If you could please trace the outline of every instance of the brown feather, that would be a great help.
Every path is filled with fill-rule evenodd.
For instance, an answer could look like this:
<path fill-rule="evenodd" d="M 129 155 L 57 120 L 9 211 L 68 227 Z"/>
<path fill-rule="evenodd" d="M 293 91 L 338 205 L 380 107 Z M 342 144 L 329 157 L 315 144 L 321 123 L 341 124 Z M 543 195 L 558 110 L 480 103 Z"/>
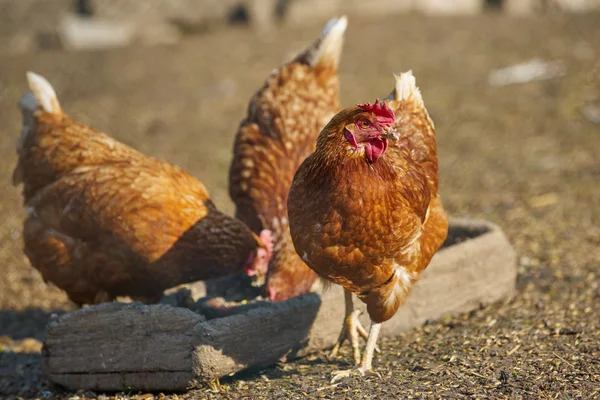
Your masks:
<path fill-rule="evenodd" d="M 305 158 L 314 151 L 316 138 L 329 119 L 339 110 L 337 66 L 340 54 L 324 54 L 320 50 L 324 39 L 320 38 L 296 58 L 272 73 L 267 79 L 263 87 L 254 95 L 249 106 L 247 118 L 242 122 L 237 134 L 233 150 L 234 154 L 229 177 L 229 193 L 236 206 L 236 217 L 242 220 L 255 232 L 265 229 L 271 229 L 274 239 L 274 251 L 267 274 L 267 286 L 277 292 L 276 300 L 282 300 L 308 292 L 316 279 L 316 274 L 295 254 L 289 233 L 287 210 L 287 197 L 292 180 L 298 167 Z M 339 48 L 330 46 L 334 51 Z"/>
<path fill-rule="evenodd" d="M 447 232 L 447 219 L 437 195 L 437 160 L 433 127 L 429 120 L 402 103 L 403 108 L 394 107 L 400 139 L 396 142 L 391 142 L 385 154 L 372 164 L 366 159 L 365 154 L 354 150 L 344 136 L 345 127 L 369 114 L 355 106 L 337 114 L 323 130 L 318 139 L 316 151 L 306 159 L 298 170 L 291 187 L 288 202 L 291 233 L 296 250 L 319 275 L 356 294 L 366 304 L 371 319 L 376 322 L 382 322 L 392 317 L 408 295 L 411 288 L 445 239 Z"/>
<path fill-rule="evenodd" d="M 182 283 L 216 277 L 240 271 L 251 255 L 256 254 L 258 243 L 247 226 L 240 221 L 224 215 L 215 208 L 204 185 L 184 170 L 167 162 L 148 157 L 101 133 L 74 121 L 64 114 L 51 114 L 39 110 L 34 113 L 34 121 L 19 147 L 18 173 L 24 184 L 23 192 L 28 213 L 24 229 L 25 252 L 34 267 L 39 270 L 44 278 L 65 290 L 71 299 L 78 304 L 98 303 L 126 295 L 157 302 L 164 289 Z"/>

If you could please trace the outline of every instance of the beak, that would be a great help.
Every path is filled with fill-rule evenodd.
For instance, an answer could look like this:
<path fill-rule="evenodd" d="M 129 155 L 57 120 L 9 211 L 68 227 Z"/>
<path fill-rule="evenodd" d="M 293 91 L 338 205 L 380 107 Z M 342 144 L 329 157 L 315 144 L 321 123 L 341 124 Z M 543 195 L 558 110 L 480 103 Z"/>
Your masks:
<path fill-rule="evenodd" d="M 381 138 L 389 139 L 394 140 L 399 140 L 400 136 L 398 131 L 395 127 L 392 127 L 385 129 L 381 136 Z"/>

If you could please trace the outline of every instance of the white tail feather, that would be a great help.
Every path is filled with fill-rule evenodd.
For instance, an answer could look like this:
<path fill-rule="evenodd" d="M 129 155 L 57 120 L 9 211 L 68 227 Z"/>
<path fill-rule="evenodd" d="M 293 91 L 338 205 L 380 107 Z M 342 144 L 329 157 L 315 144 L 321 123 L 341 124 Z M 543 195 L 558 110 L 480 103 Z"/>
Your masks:
<path fill-rule="evenodd" d="M 410 100 L 415 102 L 419 105 L 423 106 L 424 104 L 422 96 L 420 91 L 416 84 L 416 79 L 413 74 L 411 69 L 409 71 L 402 73 L 398 76 L 399 75 L 394 74 L 395 82 L 395 88 L 393 92 L 388 97 L 388 99 L 399 101 L 406 101 Z"/>
<path fill-rule="evenodd" d="M 35 111 L 41 108 L 44 112 L 55 114 L 62 114 L 62 110 L 59 103 L 54 90 L 47 80 L 41 76 L 30 71 L 26 74 L 30 90 L 25 93 L 20 100 L 19 105 L 22 111 L 23 117 L 23 124 L 20 136 L 17 143 L 17 153 L 20 155 L 27 144 L 28 136 L 35 131 L 36 118 Z M 23 172 L 20 161 L 12 174 L 13 185 L 17 185 L 23 181 Z"/>
<path fill-rule="evenodd" d="M 29 87 L 32 93 L 26 93 L 21 100 L 21 107 L 30 111 L 34 111 L 39 106 L 44 112 L 56 114 L 62 113 L 62 111 L 55 92 L 53 88 L 45 78 L 32 72 L 27 72 L 26 76 L 28 81 Z"/>
<path fill-rule="evenodd" d="M 309 63 L 313 66 L 327 62 L 331 63 L 336 69 L 339 63 L 344 40 L 344 36 L 348 23 L 348 18 L 344 15 L 343 17 L 330 19 L 323 29 L 319 40 L 308 50 Z"/>

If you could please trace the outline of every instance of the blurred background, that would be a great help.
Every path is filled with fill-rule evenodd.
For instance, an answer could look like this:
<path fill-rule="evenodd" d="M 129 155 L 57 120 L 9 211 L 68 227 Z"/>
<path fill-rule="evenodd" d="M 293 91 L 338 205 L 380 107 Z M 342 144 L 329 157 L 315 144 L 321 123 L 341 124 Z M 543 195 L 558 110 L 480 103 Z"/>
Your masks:
<path fill-rule="evenodd" d="M 0 181 L 5 188 L 0 207 L 0 393 L 38 396 L 45 384 L 39 380 L 39 351 L 48 314 L 70 308 L 65 294 L 44 282 L 23 256 L 21 236 L 23 213 L 20 189 L 11 187 L 10 179 L 16 160 L 16 143 L 22 122 L 17 103 L 26 89 L 25 72 L 30 70 L 44 75 L 55 88 L 64 110 L 76 119 L 105 132 L 147 154 L 167 159 L 189 170 L 207 185 L 218 206 L 231 214 L 233 208 L 227 194 L 227 175 L 234 135 L 252 94 L 260 87 L 271 70 L 287 60 L 317 37 L 325 20 L 347 13 L 349 21 L 340 74 L 343 107 L 388 95 L 394 83 L 392 73 L 412 69 L 437 128 L 441 194 L 450 215 L 491 220 L 503 227 L 519 254 L 519 293 L 512 303 L 494 309 L 494 316 L 592 328 L 598 339 L 599 303 L 600 215 L 600 0 L 246 0 L 0 0 Z M 569 343 L 558 352 L 572 353 Z"/>

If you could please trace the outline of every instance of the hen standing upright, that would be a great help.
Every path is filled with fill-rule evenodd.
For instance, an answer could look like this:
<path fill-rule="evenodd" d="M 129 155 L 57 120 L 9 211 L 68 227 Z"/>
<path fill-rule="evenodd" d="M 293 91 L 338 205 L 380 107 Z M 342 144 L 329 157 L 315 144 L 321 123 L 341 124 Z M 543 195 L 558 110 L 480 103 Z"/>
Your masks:
<path fill-rule="evenodd" d="M 259 238 L 245 224 L 218 211 L 213 204 L 205 187 L 189 173 L 167 162 L 148 157 L 107 136 L 73 120 L 63 113 L 52 86 L 39 75 L 27 73 L 31 92 L 26 93 L 21 100 L 24 125 L 17 149 L 19 157 L 12 184 L 24 183 L 23 192 L 27 215 L 24 225 L 25 252 L 33 266 L 40 271 L 44 279 L 65 290 L 72 301 L 80 305 L 111 301 L 117 296 L 129 296 L 147 302 L 159 301 L 164 289 L 183 283 L 216 277 L 240 271 L 245 267 L 250 275 L 256 269 L 266 269 L 270 255 L 270 232 L 264 230 Z"/>
<path fill-rule="evenodd" d="M 267 272 L 266 293 L 273 301 L 281 301 L 308 292 L 318 276 L 297 256 L 290 238 L 287 211 L 287 197 L 292 180 L 299 165 L 314 149 L 316 139 L 320 131 L 334 114 L 339 110 L 339 83 L 337 72 L 347 22 L 346 17 L 330 20 L 324 29 L 320 38 L 290 62 L 272 72 L 261 89 L 253 96 L 248 109 L 248 115 L 239 128 L 234 147 L 234 157 L 230 168 L 229 189 L 230 195 L 236 205 L 236 217 L 242 220 L 255 232 L 265 229 L 272 230 L 274 239 L 274 252 Z"/>
<path fill-rule="evenodd" d="M 353 348 L 355 363 L 363 375 L 372 373 L 372 360 L 381 323 L 391 318 L 406 299 L 412 287 L 446 238 L 448 222 L 437 192 L 438 173 L 434 126 L 428 115 L 412 74 L 406 73 L 396 78 L 396 88 L 386 103 L 365 104 L 343 110 L 335 116 L 319 135 L 315 152 L 306 159 L 297 172 L 290 190 L 288 204 L 291 234 L 296 251 L 323 278 L 340 285 L 346 290 L 346 317 L 340 343 L 349 335 Z M 352 292 L 365 303 L 372 323 L 362 361 L 358 348 L 358 336 L 363 330 L 352 307 Z M 349 370 L 335 373 L 334 381 L 349 374 Z"/>

